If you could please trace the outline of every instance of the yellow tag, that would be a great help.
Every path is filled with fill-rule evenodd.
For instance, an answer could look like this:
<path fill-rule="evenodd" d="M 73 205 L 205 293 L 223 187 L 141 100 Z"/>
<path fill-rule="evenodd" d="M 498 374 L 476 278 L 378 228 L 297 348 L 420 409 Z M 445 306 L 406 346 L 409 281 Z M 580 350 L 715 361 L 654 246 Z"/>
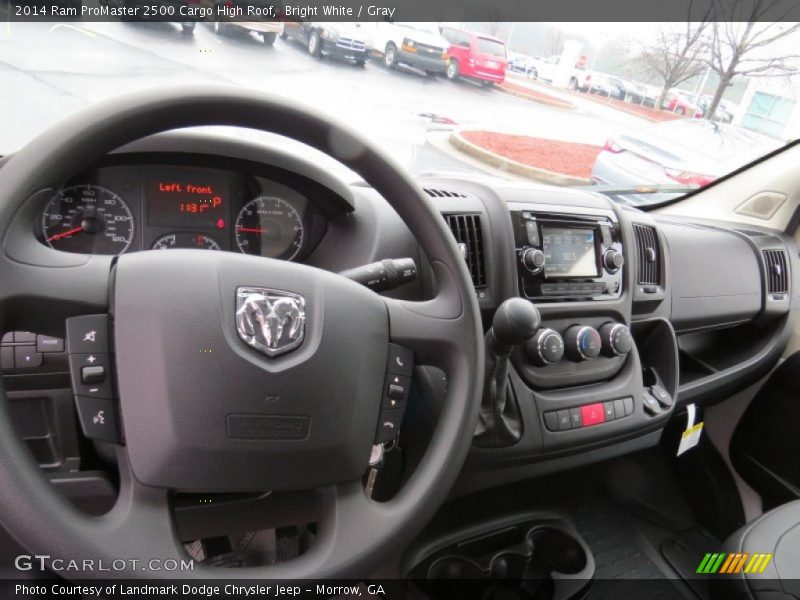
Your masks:
<path fill-rule="evenodd" d="M 701 422 L 686 429 L 682 434 L 677 454 L 679 456 L 694 447 L 699 443 L 704 423 Z"/>

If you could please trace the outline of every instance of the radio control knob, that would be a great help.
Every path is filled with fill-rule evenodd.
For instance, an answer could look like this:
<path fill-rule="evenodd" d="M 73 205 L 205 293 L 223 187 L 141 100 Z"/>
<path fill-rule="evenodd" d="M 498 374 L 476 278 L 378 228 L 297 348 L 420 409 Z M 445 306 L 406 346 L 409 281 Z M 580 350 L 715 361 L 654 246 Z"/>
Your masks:
<path fill-rule="evenodd" d="M 521 258 L 521 262 L 524 268 L 534 274 L 541 272 L 545 265 L 545 255 L 543 251 L 539 249 L 528 247 L 522 253 Z"/>
<path fill-rule="evenodd" d="M 600 335 L 597 330 L 590 326 L 574 325 L 569 328 L 565 334 L 565 348 L 567 357 L 574 361 L 578 362 L 595 358 L 600 354 L 602 346 Z"/>
<path fill-rule="evenodd" d="M 599 332 L 602 342 L 602 350 L 604 355 L 610 357 L 626 355 L 633 349 L 633 339 L 630 331 L 628 327 L 620 323 L 608 322 L 600 327 Z"/>
<path fill-rule="evenodd" d="M 536 366 L 545 366 L 556 363 L 563 357 L 564 351 L 564 341 L 559 333 L 551 329 L 543 328 L 538 331 L 534 336 L 526 342 L 524 348 L 525 354 L 530 363 Z"/>
<path fill-rule="evenodd" d="M 613 249 L 608 249 L 603 256 L 603 265 L 607 271 L 613 273 L 620 269 L 624 263 L 624 257 L 622 253 Z"/>

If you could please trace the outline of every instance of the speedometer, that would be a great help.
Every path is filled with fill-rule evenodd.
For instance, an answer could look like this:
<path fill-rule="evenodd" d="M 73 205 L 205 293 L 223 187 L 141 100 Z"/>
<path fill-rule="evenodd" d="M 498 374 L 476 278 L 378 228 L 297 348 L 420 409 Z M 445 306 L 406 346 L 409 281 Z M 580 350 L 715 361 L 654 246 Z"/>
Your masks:
<path fill-rule="evenodd" d="M 50 199 L 42 215 L 41 227 L 45 242 L 54 249 L 69 252 L 78 253 L 118 255 L 126 251 L 134 239 L 135 222 L 129 207 L 119 195 L 109 189 L 90 184 L 69 187 L 60 191 Z"/>
<path fill-rule="evenodd" d="M 238 248 L 244 253 L 286 260 L 293 260 L 302 249 L 305 233 L 302 217 L 295 207 L 284 199 L 270 196 L 260 196 L 249 202 L 241 209 L 235 223 L 235 237 Z"/>

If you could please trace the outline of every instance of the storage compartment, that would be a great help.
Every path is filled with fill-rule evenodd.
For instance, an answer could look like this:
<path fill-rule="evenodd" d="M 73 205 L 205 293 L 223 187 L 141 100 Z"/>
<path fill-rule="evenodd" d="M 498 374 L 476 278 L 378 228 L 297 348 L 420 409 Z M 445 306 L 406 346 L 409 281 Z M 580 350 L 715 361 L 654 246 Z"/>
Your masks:
<path fill-rule="evenodd" d="M 410 571 L 409 577 L 428 597 L 436 599 L 527 599 L 546 600 L 577 598 L 590 585 L 594 572 L 594 562 L 589 549 L 577 533 L 563 521 L 521 521 L 477 534 L 466 539 L 450 543 L 431 553 Z"/>

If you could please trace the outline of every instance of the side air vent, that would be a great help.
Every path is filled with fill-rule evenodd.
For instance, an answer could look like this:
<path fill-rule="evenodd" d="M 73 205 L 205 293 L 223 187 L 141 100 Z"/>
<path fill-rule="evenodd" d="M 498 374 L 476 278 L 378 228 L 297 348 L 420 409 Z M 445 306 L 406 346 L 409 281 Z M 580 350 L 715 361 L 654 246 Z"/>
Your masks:
<path fill-rule="evenodd" d="M 468 196 L 462 193 L 449 190 L 430 188 L 422 188 L 429 196 L 434 197 L 461 198 L 465 198 Z"/>
<path fill-rule="evenodd" d="M 487 284 L 485 269 L 486 265 L 480 215 L 476 214 L 447 214 L 443 216 L 452 232 L 466 262 L 475 288 L 484 288 Z"/>
<path fill-rule="evenodd" d="M 788 292 L 788 279 L 787 260 L 785 252 L 780 250 L 763 250 L 768 290 L 769 294 L 783 294 Z"/>
<path fill-rule="evenodd" d="M 647 225 L 633 224 L 635 234 L 637 247 L 638 269 L 638 283 L 645 285 L 660 285 L 660 249 L 656 229 Z"/>

